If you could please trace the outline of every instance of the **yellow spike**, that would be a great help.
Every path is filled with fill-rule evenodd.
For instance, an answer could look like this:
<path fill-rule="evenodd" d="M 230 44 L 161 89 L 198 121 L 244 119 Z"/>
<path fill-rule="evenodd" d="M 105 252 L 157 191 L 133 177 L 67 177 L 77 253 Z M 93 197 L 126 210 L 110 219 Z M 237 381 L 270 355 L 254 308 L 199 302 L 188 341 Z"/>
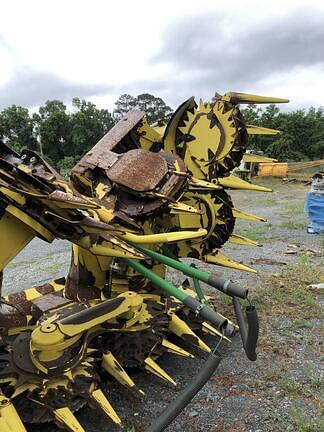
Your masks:
<path fill-rule="evenodd" d="M 187 132 L 188 126 L 184 125 L 186 126 L 182 126 L 178 128 L 180 132 L 182 132 L 184 134 L 188 133 Z"/>
<path fill-rule="evenodd" d="M 249 190 L 268 192 L 272 192 L 272 189 L 266 187 L 253 184 L 243 180 L 238 177 L 234 175 L 230 175 L 230 176 L 217 179 L 218 183 L 220 184 L 226 188 Z"/>
<path fill-rule="evenodd" d="M 233 234 L 229 237 L 229 242 L 235 244 L 239 244 L 245 246 L 255 246 L 259 247 L 263 245 L 258 242 L 245 237 Z"/>
<path fill-rule="evenodd" d="M 172 343 L 166 339 L 163 338 L 162 342 L 162 346 L 164 346 L 167 350 L 168 352 L 181 356 L 185 357 L 189 357 L 194 358 L 194 355 Z"/>
<path fill-rule="evenodd" d="M 68 407 L 63 407 L 65 408 L 60 408 L 53 411 L 53 413 L 55 417 L 55 421 L 59 426 L 63 426 L 64 428 L 70 432 L 85 432 L 85 431 L 76 418 L 72 412 Z"/>
<path fill-rule="evenodd" d="M 161 134 L 161 138 L 164 134 L 166 129 L 166 125 L 162 125 L 164 126 L 154 126 L 153 128 L 160 136 Z"/>
<path fill-rule="evenodd" d="M 88 348 L 87 347 L 87 351 L 86 349 L 87 354 L 91 354 L 99 351 L 97 350 L 99 349 Z"/>
<path fill-rule="evenodd" d="M 245 219 L 248 220 L 260 222 L 266 222 L 266 218 L 249 213 L 235 208 L 233 208 L 232 211 L 235 218 Z"/>
<path fill-rule="evenodd" d="M 115 423 L 119 425 L 121 425 L 121 421 L 119 417 L 104 394 L 99 388 L 91 393 L 90 399 L 92 404 L 94 404 L 98 409 Z"/>
<path fill-rule="evenodd" d="M 258 272 L 252 268 L 245 265 L 237 262 L 231 259 L 225 255 L 218 251 L 214 254 L 206 255 L 204 258 L 206 262 L 218 265 L 235 269 L 254 273 Z"/>
<path fill-rule="evenodd" d="M 199 109 L 197 110 L 202 111 L 205 109 L 205 104 L 203 100 L 201 98 L 199 104 Z"/>
<path fill-rule="evenodd" d="M 173 214 L 180 213 L 201 214 L 201 212 L 199 209 L 192 206 L 190 206 L 181 202 L 174 202 L 176 203 L 169 204 L 168 207 L 171 208 L 171 213 Z"/>
<path fill-rule="evenodd" d="M 162 379 L 167 381 L 176 386 L 176 382 L 156 363 L 151 357 L 148 357 L 144 360 L 145 364 L 145 369 L 150 372 Z"/>
<path fill-rule="evenodd" d="M 229 92 L 225 94 L 220 98 L 224 101 L 227 101 L 233 103 L 243 103 L 252 104 L 259 103 L 257 104 L 283 103 L 288 103 L 289 99 L 278 98 L 274 97 L 260 96 L 251 94 L 235 92 Z"/>
<path fill-rule="evenodd" d="M 183 338 L 184 340 L 189 342 L 208 353 L 212 350 L 203 342 L 191 329 L 188 325 L 175 314 L 170 315 L 171 318 L 169 323 L 169 327 L 171 331 L 179 337 Z"/>
<path fill-rule="evenodd" d="M 0 392 L 0 432 L 27 432 L 24 426 L 16 409 L 12 403 L 11 400 L 6 397 Z"/>
<path fill-rule="evenodd" d="M 130 389 L 138 391 L 141 395 L 145 395 L 143 391 L 137 388 L 134 382 L 111 352 L 107 352 L 109 353 L 103 355 L 102 360 L 102 367 L 120 383 L 125 386 L 130 388 Z"/>
<path fill-rule="evenodd" d="M 245 153 L 243 156 L 243 160 L 244 162 L 255 163 L 269 163 L 278 162 L 278 160 L 273 158 L 262 156 L 255 154 L 251 154 Z"/>
<path fill-rule="evenodd" d="M 212 189 L 222 189 L 221 186 L 220 186 L 216 184 L 192 177 L 190 180 L 189 185 L 195 188 Z"/>
<path fill-rule="evenodd" d="M 246 129 L 249 135 L 275 135 L 282 134 L 282 132 L 281 131 L 269 128 L 262 127 L 260 126 L 247 124 Z"/>
<path fill-rule="evenodd" d="M 232 342 L 229 338 L 224 335 L 214 327 L 208 323 L 207 322 L 203 322 L 202 325 L 202 329 L 205 333 L 210 334 L 214 336 L 224 337 L 223 338 L 223 339 L 231 343 Z"/>
<path fill-rule="evenodd" d="M 16 388 L 14 392 L 11 396 L 11 399 L 15 399 L 14 398 L 28 390 L 31 392 L 38 388 L 39 387 L 35 384 L 25 383 Z"/>

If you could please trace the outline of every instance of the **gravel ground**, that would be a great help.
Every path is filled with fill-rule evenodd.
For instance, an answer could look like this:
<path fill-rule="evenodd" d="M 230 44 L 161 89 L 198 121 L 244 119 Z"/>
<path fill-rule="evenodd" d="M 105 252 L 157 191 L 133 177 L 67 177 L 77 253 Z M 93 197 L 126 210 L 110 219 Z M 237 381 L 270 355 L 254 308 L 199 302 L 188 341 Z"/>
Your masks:
<path fill-rule="evenodd" d="M 320 349 L 323 336 L 323 321 L 314 315 L 304 316 L 303 321 L 293 316 L 277 315 L 273 313 L 270 304 L 265 314 L 261 315 L 261 330 L 257 361 L 253 363 L 248 361 L 244 354 L 239 336 L 235 337 L 231 344 L 222 345 L 223 359 L 216 373 L 167 431 L 207 431 L 216 432 L 229 431 L 236 432 L 305 431 L 312 432 L 324 430 L 320 409 L 323 394 L 321 389 L 323 372 L 320 362 Z M 273 274 L 278 275 L 291 265 L 298 265 L 302 261 L 313 268 L 324 263 L 321 253 L 312 253 L 308 249 L 320 251 L 324 250 L 324 239 L 322 235 L 311 235 L 306 233 L 307 220 L 303 212 L 303 204 L 307 188 L 299 184 L 285 184 L 271 180 L 275 190 L 273 194 L 239 191 L 232 192 L 233 202 L 240 209 L 264 216 L 269 220 L 265 223 L 257 223 L 239 220 L 235 232 L 263 242 L 263 248 L 242 247 L 232 244 L 226 245 L 223 250 L 225 254 L 258 270 L 258 275 L 205 265 L 208 270 L 224 275 L 249 287 L 257 295 L 265 277 Z M 171 402 L 196 373 L 206 356 L 202 353 L 192 349 L 195 359 L 185 359 L 168 355 L 160 360 L 160 365 L 176 379 L 178 384 L 176 389 L 154 377 L 138 371 L 134 372 L 134 378 L 139 387 L 145 391 L 145 395 L 141 400 L 121 389 L 119 385 L 111 381 L 104 382 L 103 386 L 111 402 L 125 423 L 124 430 L 144 431 L 159 413 Z M 6 269 L 4 281 L 5 292 L 13 292 L 63 275 L 68 270 L 70 255 L 69 245 L 61 240 L 49 245 L 35 239 Z M 118 431 L 90 408 L 83 408 L 76 416 L 88 432 Z M 58 431 L 54 425 L 30 426 L 28 432 Z M 180 282 L 179 275 L 172 273 L 168 277 L 175 282 Z M 320 294 L 313 294 L 317 302 L 323 301 Z M 299 253 L 293 254 L 284 254 L 289 249 Z M 210 345 L 214 346 L 216 341 L 209 338 Z"/>

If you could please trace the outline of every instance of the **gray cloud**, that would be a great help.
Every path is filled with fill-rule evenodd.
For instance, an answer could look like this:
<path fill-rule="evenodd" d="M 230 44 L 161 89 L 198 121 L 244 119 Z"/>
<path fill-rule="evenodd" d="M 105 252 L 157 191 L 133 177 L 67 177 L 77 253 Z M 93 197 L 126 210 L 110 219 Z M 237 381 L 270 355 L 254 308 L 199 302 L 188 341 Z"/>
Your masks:
<path fill-rule="evenodd" d="M 269 89 L 276 78 L 284 77 L 283 81 L 293 78 L 295 72 L 314 66 L 324 69 L 324 8 L 313 8 L 302 8 L 291 10 L 284 15 L 272 14 L 266 19 L 260 20 L 257 12 L 253 21 L 244 23 L 233 18 L 225 11 L 207 11 L 201 15 L 177 17 L 166 28 L 162 42 L 162 48 L 150 59 L 150 64 L 158 67 L 166 62 L 171 66 L 169 74 L 144 80 L 132 81 L 130 68 L 130 81 L 113 86 L 104 83 L 94 84 L 69 81 L 50 72 L 35 70 L 29 67 L 23 67 L 20 58 L 15 58 L 15 51 L 0 34 L 0 48 L 7 50 L 19 66 L 9 82 L 0 87 L 0 109 L 13 103 L 29 107 L 41 105 L 48 99 L 59 99 L 68 102 L 73 96 L 86 97 L 106 95 L 109 102 L 109 95 L 128 92 L 135 95 L 144 92 L 149 92 L 162 97 L 174 107 L 191 95 L 210 97 L 214 91 L 224 92 L 229 90 L 261 93 L 266 80 Z M 285 97 L 290 95 L 277 95 Z"/>
<path fill-rule="evenodd" d="M 29 107 L 33 107 L 43 104 L 46 100 L 53 99 L 57 99 L 70 102 L 73 97 L 87 97 L 109 93 L 111 90 L 111 86 L 103 84 L 92 84 L 71 82 L 60 77 L 52 73 L 43 71 L 38 71 L 25 67 L 19 67 L 14 76 L 0 88 L 0 109 L 13 104 Z"/>
<path fill-rule="evenodd" d="M 86 97 L 104 94 L 111 91 L 111 86 L 104 84 L 77 83 L 66 80 L 59 76 L 47 71 L 34 70 L 30 66 L 24 65 L 14 48 L 8 43 L 5 37 L 0 33 L 0 47 L 9 53 L 11 57 L 18 64 L 11 79 L 0 87 L 0 109 L 4 108 L 13 104 L 29 107 L 39 106 L 49 99 L 57 99 L 65 101 L 69 101 L 74 97 Z"/>
<path fill-rule="evenodd" d="M 169 27 L 164 39 L 161 51 L 151 59 L 152 64 L 157 64 L 166 62 L 173 65 L 174 71 L 166 82 L 150 83 L 161 91 L 167 91 L 166 86 L 173 87 L 173 97 L 175 97 L 174 86 L 180 84 L 179 93 L 183 93 L 182 86 L 189 90 L 204 94 L 208 90 L 244 90 L 255 87 L 265 79 L 295 71 L 304 67 L 317 66 L 324 68 L 324 10 L 309 11 L 300 9 L 278 18 L 271 16 L 265 23 L 251 22 L 249 27 L 238 25 L 220 12 L 187 17 Z"/>

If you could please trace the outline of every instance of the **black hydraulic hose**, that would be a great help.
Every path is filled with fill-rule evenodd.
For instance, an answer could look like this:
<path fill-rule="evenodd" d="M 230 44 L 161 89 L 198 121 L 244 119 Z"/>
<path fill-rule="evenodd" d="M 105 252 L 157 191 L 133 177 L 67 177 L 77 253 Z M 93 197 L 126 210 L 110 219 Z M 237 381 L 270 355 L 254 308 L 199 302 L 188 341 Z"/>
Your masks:
<path fill-rule="evenodd" d="M 243 313 L 241 307 L 239 299 L 235 296 L 233 299 L 233 304 L 236 317 L 237 323 L 239 327 L 241 338 L 243 345 L 245 348 L 245 343 L 247 339 L 247 334 L 248 332 L 246 323 L 244 319 Z"/>
<path fill-rule="evenodd" d="M 243 346 L 246 354 L 249 360 L 254 361 L 257 359 L 256 348 L 258 339 L 259 329 L 259 323 L 258 319 L 257 312 L 254 306 L 250 305 L 246 306 L 246 312 L 247 324 L 246 324 L 240 302 L 237 297 L 233 297 L 233 303 L 236 317 L 240 330 L 241 337 Z"/>
<path fill-rule="evenodd" d="M 259 332 L 259 323 L 258 319 L 257 312 L 254 306 L 248 305 L 246 308 L 246 315 L 248 326 L 248 332 L 246 341 L 245 350 L 247 356 L 251 361 L 255 361 L 257 359 L 256 350 Z"/>
<path fill-rule="evenodd" d="M 166 429 L 171 423 L 184 409 L 207 382 L 215 372 L 222 358 L 221 354 L 218 351 L 210 353 L 206 361 L 192 381 L 187 386 L 180 394 L 178 398 L 170 404 L 146 431 L 147 432 L 160 432 Z"/>

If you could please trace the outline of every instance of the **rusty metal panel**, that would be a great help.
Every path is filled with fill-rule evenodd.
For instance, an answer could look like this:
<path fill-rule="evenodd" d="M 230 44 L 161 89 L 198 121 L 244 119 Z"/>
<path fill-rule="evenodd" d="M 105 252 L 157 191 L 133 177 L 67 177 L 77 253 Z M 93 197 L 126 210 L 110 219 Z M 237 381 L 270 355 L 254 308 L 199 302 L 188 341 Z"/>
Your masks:
<path fill-rule="evenodd" d="M 110 180 L 128 188 L 140 192 L 152 191 L 161 181 L 167 173 L 168 169 L 166 161 L 158 154 L 143 150 L 137 149 L 139 150 L 131 150 L 124 154 L 114 166 L 106 172 Z"/>
<path fill-rule="evenodd" d="M 32 301 L 33 305 L 42 313 L 43 313 L 52 309 L 66 305 L 72 301 L 61 296 L 54 294 L 50 293 L 40 297 L 33 300 Z"/>
<path fill-rule="evenodd" d="M 98 143 L 77 163 L 72 172 L 83 174 L 88 169 L 96 167 L 106 169 L 112 166 L 116 161 L 118 156 L 112 152 L 114 148 L 140 121 L 144 117 L 145 113 L 137 110 L 132 110 L 127 113 Z"/>

